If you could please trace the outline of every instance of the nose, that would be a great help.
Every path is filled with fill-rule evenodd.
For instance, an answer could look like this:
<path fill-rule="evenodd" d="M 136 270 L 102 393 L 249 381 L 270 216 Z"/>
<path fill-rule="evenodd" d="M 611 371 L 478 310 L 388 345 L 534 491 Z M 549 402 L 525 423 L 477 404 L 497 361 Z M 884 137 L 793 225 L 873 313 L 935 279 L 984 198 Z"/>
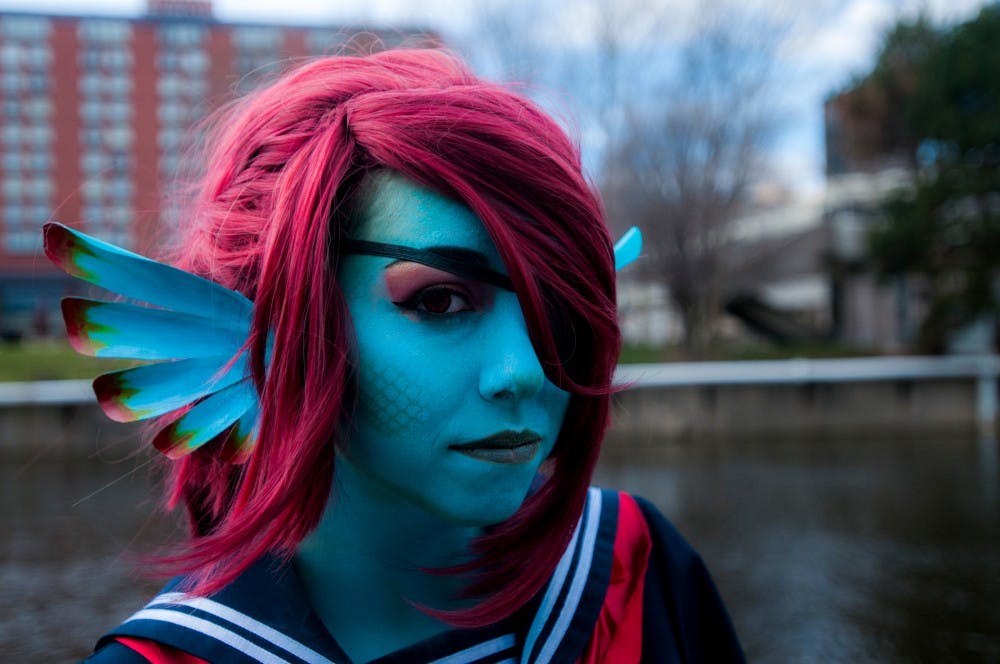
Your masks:
<path fill-rule="evenodd" d="M 545 376 L 528 334 L 527 326 L 515 295 L 507 293 L 502 306 L 499 298 L 483 344 L 483 357 L 479 387 L 481 396 L 488 401 L 508 400 L 516 401 L 531 397 L 538 393 L 544 384 Z"/>

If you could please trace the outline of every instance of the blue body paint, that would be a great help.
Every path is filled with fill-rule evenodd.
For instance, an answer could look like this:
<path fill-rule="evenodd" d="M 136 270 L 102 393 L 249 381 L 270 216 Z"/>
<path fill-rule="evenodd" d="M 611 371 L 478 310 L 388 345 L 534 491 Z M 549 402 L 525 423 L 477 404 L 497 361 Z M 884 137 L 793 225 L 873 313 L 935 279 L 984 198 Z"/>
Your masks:
<path fill-rule="evenodd" d="M 352 658 L 365 661 L 448 628 L 414 608 L 413 601 L 444 609 L 462 606 L 454 597 L 464 581 L 421 571 L 465 561 L 468 541 L 486 527 L 510 517 L 524 501 L 540 465 L 553 449 L 570 397 L 546 379 L 531 342 L 516 295 L 504 289 L 417 263 L 370 255 L 344 256 L 339 276 L 356 334 L 359 405 L 341 440 L 331 500 L 318 528 L 301 544 L 296 563 L 320 616 Z M 354 239 L 419 248 L 443 248 L 504 274 L 506 270 L 485 228 L 471 210 L 393 173 L 380 173 L 376 178 L 362 209 Z"/>
<path fill-rule="evenodd" d="M 359 406 L 342 452 L 367 477 L 443 518 L 467 525 L 486 526 L 510 517 L 523 501 L 540 464 L 551 450 L 560 429 L 569 395 L 548 382 L 537 359 L 515 294 L 422 266 L 380 257 L 355 255 L 343 258 L 340 279 L 356 334 L 359 389 Z M 479 251 L 495 271 L 505 269 L 485 229 L 470 210 L 398 176 L 382 175 L 355 234 L 361 239 L 415 247 L 444 246 Z M 525 463 L 492 463 L 455 451 L 453 447 L 503 432 L 536 432 L 540 437 L 537 453 Z M 435 314 L 418 302 L 402 303 L 396 298 L 417 296 L 436 286 L 456 290 L 456 294 L 437 293 L 439 309 L 446 304 L 457 311 Z M 402 277 L 393 277 L 393 271 L 408 270 Z"/>

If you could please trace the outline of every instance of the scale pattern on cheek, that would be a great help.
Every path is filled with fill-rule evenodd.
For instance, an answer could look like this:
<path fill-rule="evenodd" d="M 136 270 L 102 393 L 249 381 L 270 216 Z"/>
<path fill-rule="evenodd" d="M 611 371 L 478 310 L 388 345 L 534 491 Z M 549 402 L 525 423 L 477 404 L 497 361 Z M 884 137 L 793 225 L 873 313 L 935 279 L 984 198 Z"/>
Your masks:
<path fill-rule="evenodd" d="M 426 404 L 425 390 L 397 368 L 392 366 L 369 367 L 365 368 L 366 376 L 361 377 L 360 388 L 360 406 L 362 418 L 382 433 L 389 434 L 397 434 L 427 421 L 429 417 Z"/>

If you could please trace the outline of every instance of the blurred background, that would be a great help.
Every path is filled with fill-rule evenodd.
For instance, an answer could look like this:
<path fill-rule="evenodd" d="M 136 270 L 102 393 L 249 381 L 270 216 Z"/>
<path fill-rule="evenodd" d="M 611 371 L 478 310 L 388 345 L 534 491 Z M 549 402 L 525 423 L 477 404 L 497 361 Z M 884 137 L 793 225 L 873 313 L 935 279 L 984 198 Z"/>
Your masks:
<path fill-rule="evenodd" d="M 752 661 L 1000 661 L 1000 462 L 996 437 L 1000 239 L 1000 4 L 971 0 L 718 0 L 381 1 L 324 3 L 179 0 L 0 0 L 0 537 L 0 660 L 59 661 L 85 656 L 96 637 L 143 603 L 158 585 L 136 575 L 138 557 L 177 534 L 177 518 L 160 512 L 156 459 L 138 443 L 137 430 L 103 420 L 84 379 L 117 364 L 76 357 L 63 340 L 58 299 L 81 288 L 51 266 L 41 252 L 41 224 L 53 218 L 143 254 L 158 255 L 170 246 L 183 211 L 183 186 L 197 173 L 200 124 L 212 110 L 307 58 L 404 46 L 443 46 L 462 54 L 481 75 L 515 83 L 557 117 L 581 145 L 586 172 L 603 195 L 614 234 L 638 224 L 647 240 L 642 259 L 619 275 L 619 300 L 625 340 L 621 378 L 632 386 L 620 394 L 597 481 L 653 498 L 707 559 Z"/>

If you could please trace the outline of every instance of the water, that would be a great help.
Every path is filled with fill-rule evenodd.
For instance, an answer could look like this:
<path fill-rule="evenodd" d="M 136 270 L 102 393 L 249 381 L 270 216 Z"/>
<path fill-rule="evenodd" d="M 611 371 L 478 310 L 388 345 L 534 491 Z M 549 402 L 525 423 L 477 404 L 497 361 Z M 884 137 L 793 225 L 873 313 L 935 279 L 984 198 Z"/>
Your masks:
<path fill-rule="evenodd" d="M 702 553 L 714 575 L 751 661 L 782 662 L 828 661 L 1000 662 L 1000 504 L 998 500 L 995 443 L 967 441 L 885 441 L 787 445 L 738 445 L 678 450 L 667 467 L 618 466 L 601 469 L 598 480 L 609 485 L 626 486 L 653 499 Z"/>
<path fill-rule="evenodd" d="M 0 463 L 0 594 L 0 662 L 72 662 L 88 654 L 98 636 L 145 603 L 160 583 L 135 578 L 131 557 L 150 550 L 170 536 L 172 521 L 157 513 L 148 465 L 129 475 L 129 471 L 143 462 L 127 459 L 107 466 L 94 461 L 11 463 Z M 115 482 L 102 492 L 100 487 Z"/>
<path fill-rule="evenodd" d="M 663 464 L 602 465 L 597 479 L 602 485 L 621 487 L 652 499 L 674 521 L 706 559 L 726 600 L 751 662 L 884 662 L 1000 661 L 1000 501 L 996 444 L 970 441 L 882 441 L 814 444 L 747 444 L 672 447 Z M 143 469 L 90 496 L 143 461 L 128 459 L 118 462 L 0 462 L 0 652 L 2 661 L 66 661 L 86 655 L 96 637 L 142 604 L 159 584 L 130 576 L 125 553 L 147 551 L 177 528 L 172 520 L 156 514 L 151 480 Z"/>

